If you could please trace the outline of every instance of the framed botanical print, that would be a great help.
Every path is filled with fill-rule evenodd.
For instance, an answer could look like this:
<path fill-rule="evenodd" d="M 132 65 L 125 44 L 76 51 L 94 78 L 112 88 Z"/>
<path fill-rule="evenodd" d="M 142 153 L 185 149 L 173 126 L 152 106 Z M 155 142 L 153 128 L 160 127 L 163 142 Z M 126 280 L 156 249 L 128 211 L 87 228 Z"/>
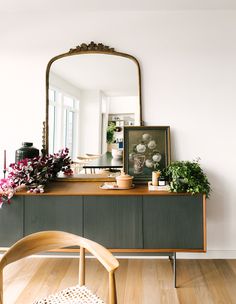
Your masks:
<path fill-rule="evenodd" d="M 146 181 L 151 180 L 152 176 L 152 171 L 162 170 L 167 167 L 170 163 L 170 126 L 129 126 L 124 128 L 124 168 L 126 173 L 130 175 L 134 176 L 134 181 Z"/>

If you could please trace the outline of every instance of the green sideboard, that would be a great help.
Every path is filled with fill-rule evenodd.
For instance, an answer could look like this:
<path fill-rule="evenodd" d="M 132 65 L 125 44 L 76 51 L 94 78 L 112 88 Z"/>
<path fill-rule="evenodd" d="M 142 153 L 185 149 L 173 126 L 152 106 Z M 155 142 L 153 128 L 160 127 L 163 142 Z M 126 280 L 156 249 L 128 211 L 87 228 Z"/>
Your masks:
<path fill-rule="evenodd" d="M 138 185 L 132 190 L 105 190 L 99 189 L 100 182 L 57 182 L 50 185 L 43 194 L 30 194 L 23 191 L 14 196 L 11 205 L 4 205 L 0 212 L 0 248 L 8 247 L 22 237 L 34 232 L 44 230 L 62 230 L 74 233 L 94 240 L 109 248 L 119 252 L 178 252 L 182 251 L 193 252 L 206 252 L 206 204 L 204 195 L 177 194 L 165 192 L 149 192 L 146 185 Z"/>

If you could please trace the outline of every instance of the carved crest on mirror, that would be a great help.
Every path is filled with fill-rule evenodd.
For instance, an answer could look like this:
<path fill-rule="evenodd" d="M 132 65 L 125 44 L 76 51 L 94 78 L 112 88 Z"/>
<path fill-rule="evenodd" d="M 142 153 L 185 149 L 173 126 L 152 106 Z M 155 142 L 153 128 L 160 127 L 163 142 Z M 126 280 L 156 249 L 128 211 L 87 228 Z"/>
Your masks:
<path fill-rule="evenodd" d="M 75 53 L 83 51 L 94 51 L 111 52 L 115 52 L 115 49 L 101 43 L 95 44 L 93 41 L 88 44 L 84 43 L 82 43 L 82 44 L 75 47 L 76 48 L 71 48 L 69 52 L 71 53 Z"/>

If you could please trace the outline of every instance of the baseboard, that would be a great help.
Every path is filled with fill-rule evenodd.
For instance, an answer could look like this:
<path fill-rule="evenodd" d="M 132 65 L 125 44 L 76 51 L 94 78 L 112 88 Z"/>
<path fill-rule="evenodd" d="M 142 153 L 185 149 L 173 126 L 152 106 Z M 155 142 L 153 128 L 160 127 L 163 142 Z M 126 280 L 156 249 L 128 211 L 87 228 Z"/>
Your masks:
<path fill-rule="evenodd" d="M 177 258 L 184 259 L 236 259 L 236 250 L 209 250 L 205 253 L 177 253 Z"/>
<path fill-rule="evenodd" d="M 236 250 L 209 250 L 205 253 L 176 253 L 177 259 L 236 259 Z M 126 258 L 137 259 L 159 259 L 166 258 L 166 256 L 161 256 L 155 255 L 157 256 L 152 256 L 151 254 L 144 256 L 146 255 L 140 255 L 134 256 L 126 254 L 126 255 L 121 256 L 117 256 L 117 258 L 122 259 Z"/>

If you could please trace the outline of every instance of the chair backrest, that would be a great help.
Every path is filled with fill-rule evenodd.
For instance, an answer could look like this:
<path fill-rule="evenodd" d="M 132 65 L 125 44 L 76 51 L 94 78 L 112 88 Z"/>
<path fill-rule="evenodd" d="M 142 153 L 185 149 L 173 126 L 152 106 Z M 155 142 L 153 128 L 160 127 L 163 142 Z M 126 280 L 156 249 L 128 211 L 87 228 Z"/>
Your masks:
<path fill-rule="evenodd" d="M 85 249 L 95 256 L 106 269 L 109 274 L 109 304 L 116 304 L 117 302 L 115 279 L 114 272 L 119 267 L 119 263 L 113 255 L 105 248 L 99 244 L 95 242 L 79 236 L 69 233 L 61 231 L 41 231 L 43 232 L 34 233 L 23 238 L 10 247 L 8 251 L 4 254 L 0 262 L 0 304 L 3 304 L 3 268 L 7 265 L 28 256 L 49 250 L 72 246 L 80 246 L 80 250 L 79 285 L 81 286 L 85 284 Z"/>

